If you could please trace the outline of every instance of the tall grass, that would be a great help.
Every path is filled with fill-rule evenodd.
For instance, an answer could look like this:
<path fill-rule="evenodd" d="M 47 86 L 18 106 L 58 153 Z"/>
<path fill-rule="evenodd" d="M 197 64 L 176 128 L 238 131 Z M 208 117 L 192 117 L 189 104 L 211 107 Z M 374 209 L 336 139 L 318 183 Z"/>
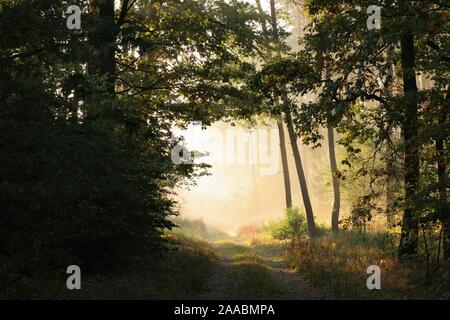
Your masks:
<path fill-rule="evenodd" d="M 307 279 L 315 285 L 328 288 L 334 293 L 335 297 L 343 299 L 399 299 L 422 298 L 443 298 L 449 290 L 448 282 L 442 286 L 442 281 L 448 280 L 448 264 L 443 266 L 436 278 L 434 286 L 424 286 L 424 269 L 420 259 L 406 263 L 400 263 L 396 257 L 396 237 L 387 233 L 361 233 L 349 231 L 345 231 L 336 236 L 328 234 L 318 239 L 303 241 L 287 251 L 289 263 Z M 378 265 L 381 270 L 381 290 L 369 290 L 366 285 L 366 280 L 370 275 L 366 273 L 367 267 L 371 265 Z"/>

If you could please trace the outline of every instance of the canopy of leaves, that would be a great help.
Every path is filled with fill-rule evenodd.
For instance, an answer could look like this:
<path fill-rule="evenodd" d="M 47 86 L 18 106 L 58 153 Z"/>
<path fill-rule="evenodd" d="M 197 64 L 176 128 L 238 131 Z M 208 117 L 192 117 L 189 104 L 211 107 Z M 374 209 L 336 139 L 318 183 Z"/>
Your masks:
<path fill-rule="evenodd" d="M 176 185 L 193 182 L 195 177 L 204 173 L 205 165 L 175 165 L 171 160 L 171 152 L 178 140 L 171 135 L 174 124 L 183 126 L 192 121 L 200 121 L 205 125 L 258 103 L 258 98 L 245 88 L 245 78 L 256 71 L 249 61 L 259 40 L 254 21 L 257 16 L 250 5 L 237 1 L 121 1 L 110 24 L 96 10 L 94 1 L 26 0 L 12 0 L 3 2 L 0 14 L 0 161 L 0 260 L 4 262 L 0 269 L 9 275 L 30 273 L 37 268 L 49 269 L 74 264 L 85 266 L 91 271 L 113 268 L 142 255 L 160 252 L 164 244 L 162 230 L 173 227 L 167 216 L 176 213 L 171 195 Z M 80 5 L 82 12 L 82 30 L 69 30 L 66 26 L 65 12 L 68 5 Z M 102 73 L 109 51 L 113 49 L 114 74 Z M 114 81 L 114 95 L 106 94 L 110 81 Z"/>

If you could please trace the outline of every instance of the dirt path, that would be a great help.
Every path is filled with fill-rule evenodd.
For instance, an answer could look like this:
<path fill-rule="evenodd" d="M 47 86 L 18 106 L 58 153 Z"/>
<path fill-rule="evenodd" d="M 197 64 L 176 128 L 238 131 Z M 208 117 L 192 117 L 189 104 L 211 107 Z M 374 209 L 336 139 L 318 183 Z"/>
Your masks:
<path fill-rule="evenodd" d="M 282 288 L 284 293 L 285 299 L 301 300 L 316 299 L 330 299 L 330 294 L 311 286 L 306 280 L 302 278 L 300 274 L 294 270 L 290 268 L 284 259 L 280 259 L 274 260 L 272 257 L 262 256 L 262 259 L 267 267 L 272 271 L 275 278 Z"/>
<path fill-rule="evenodd" d="M 330 298 L 330 295 L 309 285 L 300 275 L 293 270 L 289 268 L 286 262 L 283 258 L 283 249 L 279 246 L 250 246 L 245 244 L 228 241 L 214 244 L 218 254 L 219 260 L 197 299 L 214 299 L 218 300 L 237 299 L 291 299 L 295 300 L 314 299 L 325 299 Z"/>
<path fill-rule="evenodd" d="M 237 292 L 234 280 L 234 275 L 232 262 L 233 260 L 229 257 L 224 256 L 218 262 L 206 283 L 198 298 L 198 299 L 219 300 L 226 300 L 239 299 L 239 292 Z"/>

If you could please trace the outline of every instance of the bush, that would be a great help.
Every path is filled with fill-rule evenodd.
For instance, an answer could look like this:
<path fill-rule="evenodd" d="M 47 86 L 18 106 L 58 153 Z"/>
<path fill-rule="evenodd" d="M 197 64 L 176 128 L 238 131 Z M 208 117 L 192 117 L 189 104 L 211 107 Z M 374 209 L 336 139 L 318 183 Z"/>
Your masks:
<path fill-rule="evenodd" d="M 56 268 L 70 264 L 78 264 L 92 270 L 101 270 L 122 263 L 134 254 L 156 250 L 161 247 L 161 230 L 172 225 L 165 217 L 170 214 L 171 202 L 165 198 L 165 192 L 155 179 L 163 172 L 152 163 L 149 151 L 141 150 L 131 143 L 125 144 L 124 137 L 114 137 L 109 131 L 83 126 L 65 126 L 55 129 L 44 128 L 33 136 L 26 131 L 12 141 L 10 146 L 0 145 L 1 153 L 9 156 L 2 157 L 0 196 L 2 211 L 0 218 L 0 232 L 1 236 L 0 253 L 8 257 L 12 269 L 39 268 Z M 13 146 L 9 153 L 2 151 Z"/>
<path fill-rule="evenodd" d="M 8 82 L 0 80 L 0 91 L 13 98 L 4 100 L 0 109 L 0 210 L 0 259 L 7 262 L 0 264 L 0 275 L 28 274 L 57 269 L 61 270 L 71 264 L 81 265 L 87 272 L 97 272 L 123 265 L 145 252 L 159 252 L 165 246 L 161 237 L 163 230 L 173 225 L 167 218 L 172 212 L 172 202 L 169 193 L 175 182 L 190 174 L 189 169 L 179 174 L 169 156 L 174 141 L 156 132 L 162 131 L 156 126 L 130 127 L 125 117 L 139 116 L 139 110 L 126 101 L 110 101 L 99 104 L 81 120 L 69 121 L 64 111 L 66 107 L 45 92 L 58 90 L 41 87 L 47 82 L 41 77 L 14 78 L 13 71 Z"/>
<path fill-rule="evenodd" d="M 286 208 L 285 211 L 285 216 L 278 221 L 270 222 L 268 226 L 268 232 L 273 238 L 278 240 L 299 239 L 306 234 L 307 229 L 306 220 L 305 216 L 299 212 L 298 208 Z"/>

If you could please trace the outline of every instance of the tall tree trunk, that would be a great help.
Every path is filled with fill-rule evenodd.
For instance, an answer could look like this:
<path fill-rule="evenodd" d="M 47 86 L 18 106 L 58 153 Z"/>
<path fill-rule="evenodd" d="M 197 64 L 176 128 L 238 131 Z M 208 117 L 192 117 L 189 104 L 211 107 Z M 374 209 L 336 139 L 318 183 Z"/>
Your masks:
<path fill-rule="evenodd" d="M 90 12 L 94 19 L 89 36 L 89 42 L 93 49 L 92 59 L 88 63 L 88 71 L 91 76 L 104 77 L 105 81 L 105 89 L 95 93 L 99 94 L 114 95 L 115 91 L 115 84 L 116 62 L 115 56 L 118 28 L 114 19 L 114 0 L 90 0 Z"/>
<path fill-rule="evenodd" d="M 394 150 L 395 146 L 392 146 L 388 143 L 386 146 L 385 153 L 386 165 L 385 163 L 386 177 L 386 207 L 385 211 L 386 217 L 386 222 L 388 229 L 393 228 L 396 223 L 396 218 L 394 206 L 395 194 L 396 188 L 398 184 L 398 178 L 396 169 L 395 162 Z M 394 85 L 396 83 L 395 76 L 395 71 L 396 67 L 393 63 L 388 70 L 388 76 L 391 80 L 386 82 L 385 86 L 386 94 L 389 95 L 397 94 Z M 394 130 L 391 126 L 387 131 L 388 138 L 392 141 L 396 140 L 393 134 Z M 386 55 L 386 60 L 391 55 L 393 51 L 393 47 L 389 45 L 388 51 Z"/>
<path fill-rule="evenodd" d="M 317 231 L 314 219 L 314 216 L 307 186 L 305 175 L 303 169 L 300 153 L 297 144 L 297 136 L 294 129 L 290 112 L 289 107 L 289 100 L 286 92 L 283 92 L 281 96 L 282 100 L 282 114 L 284 113 L 285 118 L 294 158 L 297 174 L 299 180 L 302 197 L 305 209 L 306 219 L 307 217 L 308 231 L 311 238 L 317 236 Z M 278 39 L 277 19 L 276 15 L 275 0 L 270 0 L 270 4 L 272 25 L 272 29 L 275 39 Z"/>
<path fill-rule="evenodd" d="M 279 134 L 280 144 L 280 149 L 282 164 L 283 176 L 284 180 L 285 194 L 286 208 L 288 208 L 292 207 L 292 194 L 291 189 L 289 172 L 287 156 L 287 152 L 285 136 L 283 124 L 283 122 L 279 120 L 277 120 L 277 125 Z"/>
<path fill-rule="evenodd" d="M 305 210 L 307 221 L 309 236 L 313 237 L 317 236 L 317 230 L 315 224 L 313 211 L 310 198 L 309 193 L 307 186 L 305 174 L 303 170 L 302 162 L 300 154 L 297 143 L 297 136 L 294 129 L 290 113 L 286 111 L 285 116 L 287 124 L 290 141 L 294 157 L 297 174 L 299 180 L 301 192 Z"/>
<path fill-rule="evenodd" d="M 283 176 L 285 192 L 285 198 L 286 208 L 292 207 L 292 194 L 291 189 L 289 169 L 288 164 L 286 142 L 284 128 L 282 120 L 277 120 L 277 126 L 279 135 L 280 145 L 280 149 L 282 165 Z M 261 18 L 260 22 L 264 35 L 268 35 L 267 27 L 265 19 L 263 17 L 264 12 L 262 8 L 260 0 L 256 0 L 257 7 Z M 279 107 L 278 97 L 275 98 L 276 107 Z"/>
<path fill-rule="evenodd" d="M 277 39 L 278 39 L 278 33 L 277 22 L 277 18 L 275 4 L 275 0 L 270 0 L 271 19 L 271 20 L 273 36 Z"/>
<path fill-rule="evenodd" d="M 339 225 L 338 227 L 339 222 L 340 204 L 340 188 L 339 179 L 337 175 L 338 172 L 335 152 L 334 133 L 333 126 L 329 125 L 327 127 L 328 141 L 329 155 L 332 178 L 334 197 L 333 207 L 331 217 L 331 224 L 333 233 L 339 233 Z"/>
<path fill-rule="evenodd" d="M 437 172 L 438 170 L 439 193 L 441 206 L 442 210 L 440 214 L 440 219 L 442 223 L 443 231 L 443 253 L 445 258 L 450 258 L 450 213 L 448 209 L 447 184 L 447 159 L 448 155 L 445 149 L 445 139 L 441 134 L 436 137 L 435 145 L 438 159 L 438 165 Z M 447 121 L 447 114 L 445 107 L 444 105 L 438 116 L 438 124 L 443 127 Z M 448 106 L 450 102 L 450 93 L 448 92 L 445 101 Z M 450 92 L 450 86 L 449 87 Z"/>
<path fill-rule="evenodd" d="M 307 220 L 308 230 L 310 237 L 315 237 L 318 235 L 315 223 L 313 211 L 310 198 L 305 175 L 300 154 L 297 143 L 297 138 L 292 121 L 292 118 L 287 106 L 289 102 L 286 94 L 284 92 L 282 96 L 283 100 L 283 108 L 285 112 L 285 116 L 286 122 L 288 128 L 288 132 L 293 153 L 297 174 L 299 180 L 301 192 L 305 210 Z"/>
<path fill-rule="evenodd" d="M 258 11 L 261 17 L 260 16 L 260 21 L 263 32 L 263 34 L 267 35 L 267 28 L 266 21 L 263 16 L 264 12 L 262 8 L 261 1 L 259 0 L 255 0 L 257 5 Z"/>
<path fill-rule="evenodd" d="M 394 168 L 392 159 L 387 159 L 386 166 L 386 212 L 385 210 L 386 216 L 386 222 L 389 229 L 395 227 L 395 214 L 393 205 L 394 203 L 394 193 L 396 181 L 395 177 L 393 175 Z"/>
<path fill-rule="evenodd" d="M 404 32 L 401 38 L 401 61 L 403 69 L 403 80 L 404 94 L 406 109 L 404 114 L 403 129 L 405 148 L 405 158 L 404 162 L 405 170 L 404 182 L 405 186 L 405 197 L 406 205 L 404 211 L 400 241 L 398 255 L 402 257 L 416 254 L 418 246 L 418 219 L 416 211 L 413 204 L 418 185 L 420 171 L 419 166 L 419 148 L 417 139 L 418 133 L 418 113 L 417 90 L 415 68 L 415 56 L 414 37 L 411 30 Z"/>

